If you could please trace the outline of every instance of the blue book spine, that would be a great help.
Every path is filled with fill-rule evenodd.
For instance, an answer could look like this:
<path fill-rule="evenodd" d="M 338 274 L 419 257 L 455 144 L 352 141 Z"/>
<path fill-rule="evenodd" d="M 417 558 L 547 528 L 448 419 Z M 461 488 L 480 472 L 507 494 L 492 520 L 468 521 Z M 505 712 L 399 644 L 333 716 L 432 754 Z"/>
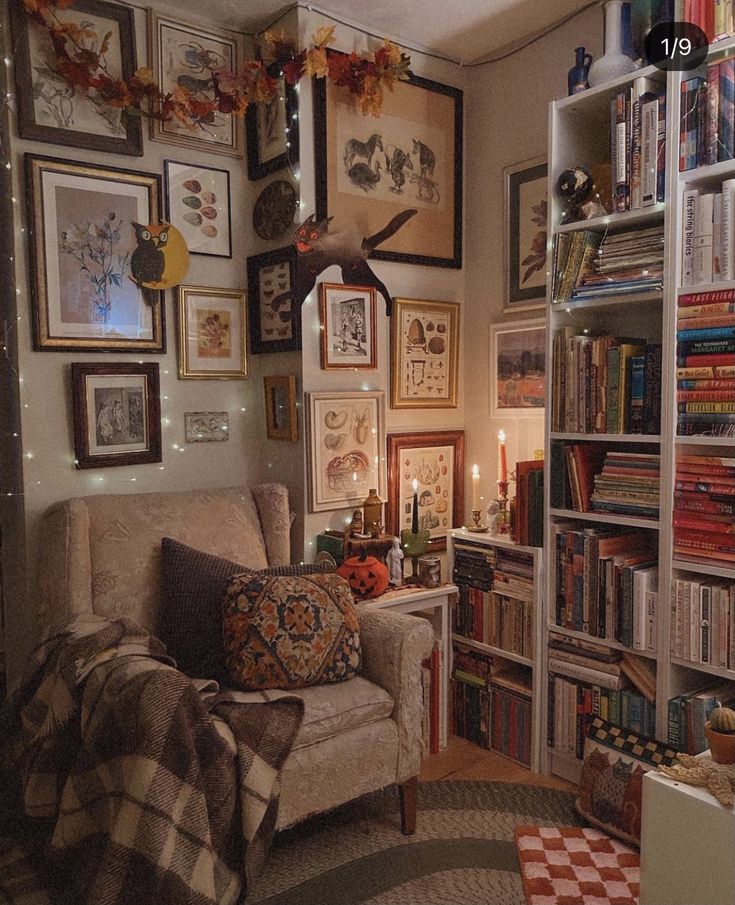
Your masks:
<path fill-rule="evenodd" d="M 681 341 L 700 340 L 721 340 L 735 338 L 735 327 L 714 327 L 712 328 L 677 330 L 677 340 Z"/>

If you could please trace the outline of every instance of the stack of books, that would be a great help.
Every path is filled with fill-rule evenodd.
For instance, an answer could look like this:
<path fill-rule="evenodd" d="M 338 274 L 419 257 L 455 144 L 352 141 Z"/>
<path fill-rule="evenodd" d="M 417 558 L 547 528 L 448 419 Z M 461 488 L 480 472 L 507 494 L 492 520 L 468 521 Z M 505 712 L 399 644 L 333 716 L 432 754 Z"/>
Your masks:
<path fill-rule="evenodd" d="M 735 155 L 735 57 L 708 64 L 706 78 L 696 76 L 686 79 L 681 83 L 680 118 L 679 170 L 684 171 L 733 159 Z M 712 7 L 712 3 L 701 3 L 703 7 Z"/>
<path fill-rule="evenodd" d="M 672 596 L 671 651 L 675 658 L 694 663 L 701 663 L 723 669 L 735 670 L 735 582 L 702 576 L 698 578 L 679 578 L 674 581 Z"/>
<path fill-rule="evenodd" d="M 543 546 L 543 512 L 544 466 L 543 460 L 529 460 L 516 463 L 516 503 L 513 524 L 513 537 L 516 543 L 528 546 Z"/>
<path fill-rule="evenodd" d="M 594 488 L 590 497 L 592 511 L 605 512 L 642 517 L 657 518 L 659 513 L 659 478 L 660 456 L 656 454 L 611 451 L 606 454 L 601 473 L 594 475 Z"/>
<path fill-rule="evenodd" d="M 704 559 L 725 564 L 735 563 L 735 518 L 732 513 L 735 508 L 735 458 L 697 455 L 679 455 L 676 462 L 674 528 L 674 550 L 677 555 Z"/>
<path fill-rule="evenodd" d="M 704 724 L 718 702 L 724 705 L 734 706 L 735 688 L 731 683 L 709 683 L 707 687 L 674 697 L 668 703 L 668 743 L 673 749 L 690 754 L 698 754 L 708 749 L 708 744 L 704 732 Z"/>

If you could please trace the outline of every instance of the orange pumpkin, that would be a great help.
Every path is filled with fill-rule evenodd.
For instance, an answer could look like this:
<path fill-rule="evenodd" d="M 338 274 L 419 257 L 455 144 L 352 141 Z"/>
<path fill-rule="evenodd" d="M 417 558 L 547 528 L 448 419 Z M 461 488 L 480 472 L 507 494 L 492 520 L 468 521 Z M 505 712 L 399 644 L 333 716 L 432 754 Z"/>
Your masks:
<path fill-rule="evenodd" d="M 337 569 L 338 574 L 346 579 L 354 596 L 359 599 L 366 599 L 379 596 L 386 590 L 389 580 L 389 573 L 387 567 L 375 557 L 367 556 L 363 550 L 363 555 L 348 558 Z"/>

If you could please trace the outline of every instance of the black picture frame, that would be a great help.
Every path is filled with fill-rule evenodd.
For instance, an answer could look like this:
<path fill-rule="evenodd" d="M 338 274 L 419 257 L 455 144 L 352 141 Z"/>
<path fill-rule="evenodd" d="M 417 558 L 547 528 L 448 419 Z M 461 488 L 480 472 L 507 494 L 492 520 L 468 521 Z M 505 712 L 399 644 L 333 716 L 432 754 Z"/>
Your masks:
<path fill-rule="evenodd" d="M 231 204 L 231 179 L 229 169 L 215 167 L 166 158 L 163 162 L 164 166 L 164 185 L 165 215 L 167 222 L 171 223 L 181 231 L 187 241 L 187 246 L 190 254 L 213 257 L 232 259 L 232 227 Z M 171 197 L 172 166 L 187 167 L 196 170 L 219 174 L 224 177 L 226 197 L 227 249 L 226 253 L 198 250 L 190 246 L 186 228 L 172 212 Z"/>
<path fill-rule="evenodd" d="M 544 155 L 504 167 L 504 252 L 505 298 L 504 311 L 527 310 L 544 307 L 546 298 L 547 192 L 548 164 Z M 538 193 L 530 202 L 526 197 L 526 209 L 521 208 L 522 188 L 533 184 Z M 532 222 L 534 231 L 533 248 L 528 244 L 529 226 Z M 536 274 L 536 285 L 524 286 L 524 281 Z"/>
<path fill-rule="evenodd" d="M 133 156 L 143 156 L 143 144 L 141 118 L 122 112 L 122 120 L 125 130 L 125 137 L 106 136 L 88 132 L 43 124 L 36 121 L 33 73 L 33 62 L 31 58 L 29 28 L 41 28 L 30 21 L 23 7 L 23 0 L 10 0 L 10 14 L 15 52 L 15 75 L 18 110 L 17 122 L 19 137 L 61 146 L 74 147 Z M 75 0 L 73 11 L 100 16 L 118 23 L 120 39 L 121 77 L 126 80 L 131 79 L 137 68 L 135 41 L 134 12 L 132 8 L 111 3 L 101 0 Z"/>
<path fill-rule="evenodd" d="M 272 327 L 263 321 L 268 301 L 266 294 L 272 290 L 263 284 L 263 272 L 271 268 L 281 268 L 281 274 L 288 273 L 290 281 L 289 288 L 295 278 L 296 270 L 296 250 L 293 245 L 249 257 L 247 261 L 248 293 L 248 313 L 250 348 L 252 354 L 295 351 L 301 351 L 301 308 L 291 307 L 290 337 L 278 338 L 279 321 L 274 319 L 273 328 L 274 332 L 272 340 L 268 338 L 268 332 Z M 272 291 L 273 297 L 286 290 L 277 285 Z M 279 323 L 286 324 L 282 317 Z"/>
<path fill-rule="evenodd" d="M 295 86 L 288 84 L 283 80 L 283 95 L 278 95 L 277 102 L 285 106 L 285 116 L 284 120 L 289 131 L 284 136 L 284 148 L 283 152 L 267 160 L 261 160 L 258 118 L 259 105 L 251 103 L 246 110 L 245 121 L 248 174 L 250 181 L 257 181 L 283 168 L 297 166 L 299 161 L 299 144 L 298 93 Z M 269 72 L 273 76 L 283 78 L 276 72 Z"/>
<path fill-rule="evenodd" d="M 447 181 L 453 185 L 452 224 L 451 252 L 445 255 L 427 254 L 418 249 L 414 252 L 394 251 L 384 247 L 376 249 L 370 256 L 376 260 L 460 269 L 462 265 L 463 165 L 463 90 L 411 74 L 407 80 L 398 82 L 393 93 L 386 92 L 386 98 L 407 87 L 451 98 L 454 106 L 451 124 L 454 152 L 452 162 L 453 175 Z M 330 207 L 329 191 L 330 165 L 337 166 L 329 140 L 330 122 L 330 106 L 327 91 L 347 90 L 327 84 L 327 78 L 314 78 L 314 113 L 316 192 L 316 219 L 321 220 L 335 215 L 334 206 Z M 408 224 L 418 237 L 431 234 L 435 227 L 422 222 L 422 209 Z M 395 213 L 413 206 L 407 193 L 404 203 L 394 202 Z M 371 203 L 370 193 L 366 193 L 364 200 L 355 196 L 355 217 L 359 211 L 358 205 Z M 377 228 L 383 228 L 390 217 L 385 215 Z M 341 230 L 351 225 L 340 222 Z M 376 130 L 380 125 L 380 120 L 376 120 Z M 387 207 L 383 202 L 381 208 Z"/>

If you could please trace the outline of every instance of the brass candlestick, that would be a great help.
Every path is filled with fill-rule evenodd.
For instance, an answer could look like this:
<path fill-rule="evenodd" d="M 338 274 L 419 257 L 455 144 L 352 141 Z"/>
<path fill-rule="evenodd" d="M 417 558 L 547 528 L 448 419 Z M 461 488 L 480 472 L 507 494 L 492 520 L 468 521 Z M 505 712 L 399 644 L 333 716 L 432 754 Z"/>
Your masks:
<path fill-rule="evenodd" d="M 498 496 L 497 501 L 499 509 L 497 515 L 497 533 L 505 535 L 510 533 L 510 515 L 508 507 L 508 493 L 509 481 L 504 481 L 498 480 Z"/>
<path fill-rule="evenodd" d="M 472 511 L 473 524 L 467 527 L 468 531 L 481 533 L 489 530 L 488 525 L 480 523 L 481 514 L 481 510 L 477 509 L 473 509 Z"/>

